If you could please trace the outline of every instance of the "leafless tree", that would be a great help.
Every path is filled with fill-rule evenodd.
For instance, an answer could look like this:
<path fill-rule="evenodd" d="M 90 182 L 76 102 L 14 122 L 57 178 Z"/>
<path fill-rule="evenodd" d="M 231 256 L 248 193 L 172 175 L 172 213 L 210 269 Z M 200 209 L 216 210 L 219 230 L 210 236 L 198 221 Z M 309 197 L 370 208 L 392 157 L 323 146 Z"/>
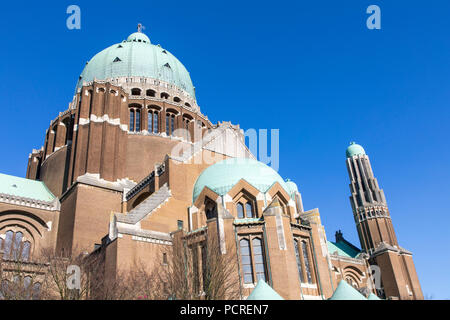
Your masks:
<path fill-rule="evenodd" d="M 232 250 L 231 246 L 227 247 L 226 253 L 222 253 L 220 247 L 218 239 L 216 234 L 207 232 L 202 241 L 191 243 L 181 237 L 174 237 L 173 245 L 166 264 L 161 265 L 159 274 L 159 282 L 163 284 L 163 291 L 167 299 L 186 299 L 190 300 L 205 299 L 212 300 L 235 299 L 239 299 L 239 282 L 237 276 L 237 262 Z"/>

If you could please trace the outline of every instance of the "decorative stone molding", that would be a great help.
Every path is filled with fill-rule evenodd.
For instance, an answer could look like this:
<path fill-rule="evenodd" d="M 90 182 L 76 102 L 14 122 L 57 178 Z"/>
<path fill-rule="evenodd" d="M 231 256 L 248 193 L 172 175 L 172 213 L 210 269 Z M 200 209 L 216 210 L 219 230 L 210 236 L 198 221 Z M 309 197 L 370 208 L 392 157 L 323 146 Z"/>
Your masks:
<path fill-rule="evenodd" d="M 114 182 L 102 179 L 98 173 L 94 174 L 89 173 L 85 173 L 84 175 L 78 177 L 76 181 L 82 183 L 94 186 L 101 187 L 117 191 L 123 192 L 124 188 L 133 188 L 136 184 L 135 182 L 126 178 L 122 179 L 118 179 Z"/>
<path fill-rule="evenodd" d="M 24 197 L 13 195 L 8 194 L 0 193 L 0 202 L 21 206 L 29 207 L 51 211 L 60 211 L 60 203 L 57 197 L 52 201 L 45 201 Z"/>
<path fill-rule="evenodd" d="M 330 253 L 330 256 L 331 260 L 347 262 L 361 265 L 365 265 L 365 259 L 359 258 L 357 258 L 345 257 L 334 253 Z"/>

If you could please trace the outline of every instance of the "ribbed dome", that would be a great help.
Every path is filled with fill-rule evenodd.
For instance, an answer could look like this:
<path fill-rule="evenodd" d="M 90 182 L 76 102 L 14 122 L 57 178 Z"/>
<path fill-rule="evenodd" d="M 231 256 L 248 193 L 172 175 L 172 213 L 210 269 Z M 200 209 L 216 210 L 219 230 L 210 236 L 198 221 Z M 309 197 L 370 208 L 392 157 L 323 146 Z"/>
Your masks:
<path fill-rule="evenodd" d="M 354 143 L 356 142 L 351 142 L 349 147 L 347 148 L 346 153 L 347 158 L 349 158 L 356 155 L 364 155 L 366 154 L 365 151 L 361 145 Z"/>
<path fill-rule="evenodd" d="M 266 192 L 275 182 L 279 182 L 283 189 L 290 194 L 289 189 L 285 182 L 277 172 L 263 163 L 256 160 L 245 158 L 235 158 L 233 159 L 227 159 L 217 163 L 209 167 L 202 172 L 195 183 L 193 193 L 193 200 L 194 202 L 205 186 L 220 195 L 226 194 L 239 180 L 244 179 L 254 187 L 262 192 Z"/>
<path fill-rule="evenodd" d="M 188 71 L 180 61 L 168 51 L 157 45 L 151 44 L 150 39 L 144 34 L 140 32 L 135 32 L 128 37 L 127 40 L 109 47 L 96 54 L 86 65 L 77 84 L 77 88 L 81 87 L 84 81 L 89 82 L 95 79 L 102 80 L 119 77 L 129 77 L 134 76 L 151 78 L 164 81 L 170 83 L 187 92 L 195 99 L 195 94 L 193 85 Z"/>

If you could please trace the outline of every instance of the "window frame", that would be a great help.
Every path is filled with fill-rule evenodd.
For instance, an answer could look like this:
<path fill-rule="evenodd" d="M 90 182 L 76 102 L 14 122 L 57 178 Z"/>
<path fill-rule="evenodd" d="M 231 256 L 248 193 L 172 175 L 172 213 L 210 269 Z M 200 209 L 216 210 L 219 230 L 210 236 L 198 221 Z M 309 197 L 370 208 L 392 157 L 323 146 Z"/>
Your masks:
<path fill-rule="evenodd" d="M 262 279 L 267 282 L 269 278 L 267 260 L 264 238 L 262 234 L 250 234 L 243 236 L 245 235 L 239 237 L 239 254 L 240 270 L 242 274 L 242 282 L 244 286 L 252 286 L 256 285 L 259 280 L 258 274 L 256 266 L 257 264 L 255 256 L 255 249 L 254 240 L 260 241 L 262 262 L 261 263 L 263 267 L 263 273 L 264 277 Z M 242 258 L 241 242 L 243 241 L 247 241 L 249 245 L 250 262 L 250 266 L 252 274 L 252 282 L 245 282 L 244 264 Z"/>
<path fill-rule="evenodd" d="M 29 261 L 31 257 L 32 247 L 32 241 L 28 240 L 25 233 L 21 230 L 15 230 L 9 229 L 4 231 L 1 235 L 5 235 L 5 239 L 1 238 L 0 246 L 0 250 L 3 250 L 3 258 L 8 260 L 21 261 Z M 24 258 L 24 252 L 25 245 L 27 249 L 26 254 Z M 8 234 L 12 234 L 10 239 L 7 242 Z M 17 238 L 19 235 L 20 234 L 20 238 Z M 17 239 L 20 239 L 18 243 Z"/>

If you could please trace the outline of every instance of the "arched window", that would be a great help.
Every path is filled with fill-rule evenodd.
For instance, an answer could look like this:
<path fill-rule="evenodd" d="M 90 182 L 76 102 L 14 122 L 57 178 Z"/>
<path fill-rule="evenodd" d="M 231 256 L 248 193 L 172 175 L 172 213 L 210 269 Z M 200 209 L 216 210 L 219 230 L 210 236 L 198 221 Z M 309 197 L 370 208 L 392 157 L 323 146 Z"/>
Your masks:
<path fill-rule="evenodd" d="M 186 140 L 190 140 L 189 125 L 189 123 L 194 119 L 188 114 L 184 114 L 183 117 L 183 126 L 182 126 L 184 130 L 184 136 Z"/>
<path fill-rule="evenodd" d="M 160 96 L 162 99 L 169 99 L 169 97 L 170 97 L 168 93 L 164 92 L 162 92 Z"/>
<path fill-rule="evenodd" d="M 242 265 L 244 282 L 246 284 L 254 283 L 253 270 L 253 268 L 251 258 L 250 244 L 249 240 L 245 239 L 241 239 L 240 242 L 240 249 Z"/>
<path fill-rule="evenodd" d="M 4 257 L 5 259 L 9 259 L 10 257 L 13 240 L 14 233 L 11 231 L 7 231 L 5 236 L 4 247 L 3 246 L 4 253 Z"/>
<path fill-rule="evenodd" d="M 172 135 L 172 134 L 175 129 L 175 114 L 171 113 L 166 113 L 166 134 L 167 136 Z"/>
<path fill-rule="evenodd" d="M 15 235 L 13 245 L 12 254 L 11 254 L 13 259 L 16 260 L 20 257 L 23 234 L 22 232 L 16 232 Z"/>
<path fill-rule="evenodd" d="M 154 90 L 150 89 L 149 89 L 146 91 L 146 95 L 150 97 L 155 97 L 156 93 Z"/>
<path fill-rule="evenodd" d="M 186 102 L 185 105 L 186 107 L 191 108 L 191 105 L 190 104 Z"/>
<path fill-rule="evenodd" d="M 173 98 L 174 102 L 178 102 L 177 103 L 181 102 L 181 99 L 179 97 L 175 97 Z"/>
<path fill-rule="evenodd" d="M 154 109 L 149 109 L 148 112 L 148 131 L 150 132 L 157 133 L 159 132 L 158 125 L 158 111 Z"/>
<path fill-rule="evenodd" d="M 28 261 L 30 257 L 31 245 L 30 241 L 23 241 L 23 233 L 19 231 L 15 233 L 9 229 L 3 236 L 5 238 L 0 237 L 0 250 L 3 250 L 4 254 L 4 259 L 8 259 Z"/>
<path fill-rule="evenodd" d="M 132 132 L 140 132 L 141 126 L 141 113 L 140 106 L 138 105 L 131 105 L 129 111 L 130 109 L 130 120 L 129 131 Z"/>
<path fill-rule="evenodd" d="M 25 241 L 23 244 L 21 255 L 22 262 L 23 261 L 28 261 L 30 256 L 31 243 L 29 241 Z"/>
<path fill-rule="evenodd" d="M 247 196 L 243 196 L 237 199 L 240 201 L 236 204 L 237 214 L 238 218 L 253 218 L 257 217 L 256 211 L 255 208 L 255 204 L 253 200 L 250 200 Z"/>
<path fill-rule="evenodd" d="M 246 208 L 245 212 L 246 210 L 246 217 L 249 218 L 255 217 L 254 216 L 253 204 L 251 202 L 247 202 L 245 208 Z"/>
<path fill-rule="evenodd" d="M 217 217 L 217 206 L 216 202 L 208 198 L 206 198 L 205 201 L 205 212 L 207 220 Z"/>
<path fill-rule="evenodd" d="M 244 218 L 244 207 L 242 203 L 238 203 L 237 206 L 237 212 L 238 218 Z"/>
<path fill-rule="evenodd" d="M 132 90 L 131 88 L 131 94 L 133 95 L 140 96 L 141 94 L 141 89 L 137 88 L 133 88 Z"/>

